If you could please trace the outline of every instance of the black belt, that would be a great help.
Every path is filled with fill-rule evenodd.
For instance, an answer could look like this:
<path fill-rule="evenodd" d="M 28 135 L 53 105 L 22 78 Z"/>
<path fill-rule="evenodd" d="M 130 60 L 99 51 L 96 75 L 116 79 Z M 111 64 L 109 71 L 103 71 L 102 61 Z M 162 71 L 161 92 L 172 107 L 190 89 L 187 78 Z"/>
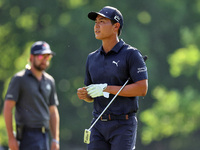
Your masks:
<path fill-rule="evenodd" d="M 50 129 L 46 128 L 44 126 L 42 127 L 37 128 L 27 127 L 23 127 L 23 130 L 26 131 L 36 131 L 37 132 L 38 131 L 44 133 L 48 132 L 49 130 Z"/>
<path fill-rule="evenodd" d="M 105 121 L 118 120 L 128 120 L 131 116 L 135 116 L 135 113 L 131 113 L 131 114 L 120 115 L 106 114 L 102 115 L 100 119 L 101 121 Z"/>

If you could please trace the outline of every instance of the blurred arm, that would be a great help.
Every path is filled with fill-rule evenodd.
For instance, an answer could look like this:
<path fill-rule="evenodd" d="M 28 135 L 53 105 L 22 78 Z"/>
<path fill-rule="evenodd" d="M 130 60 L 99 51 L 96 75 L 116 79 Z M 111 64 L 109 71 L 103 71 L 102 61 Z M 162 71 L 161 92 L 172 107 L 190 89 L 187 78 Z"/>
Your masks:
<path fill-rule="evenodd" d="M 16 104 L 17 103 L 13 100 L 5 100 L 4 104 L 4 108 L 3 111 L 6 127 L 8 136 L 8 144 L 10 149 L 14 150 L 18 150 L 18 144 L 13 132 L 13 120 L 12 122 L 13 116 L 12 111 Z"/>
<path fill-rule="evenodd" d="M 53 105 L 49 107 L 50 117 L 50 127 L 52 138 L 53 139 L 59 142 L 60 138 L 59 140 L 59 130 L 60 120 L 59 113 L 57 107 L 58 106 Z M 52 149 L 59 150 L 60 146 L 59 148 L 59 143 L 57 143 L 54 141 L 52 141 L 51 148 Z"/>

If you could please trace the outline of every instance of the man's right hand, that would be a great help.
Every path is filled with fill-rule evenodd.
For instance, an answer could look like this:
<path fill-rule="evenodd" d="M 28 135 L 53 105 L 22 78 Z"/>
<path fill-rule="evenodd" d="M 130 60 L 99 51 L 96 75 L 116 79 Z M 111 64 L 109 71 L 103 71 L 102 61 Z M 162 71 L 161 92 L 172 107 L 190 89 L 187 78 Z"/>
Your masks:
<path fill-rule="evenodd" d="M 88 94 L 86 87 L 82 87 L 82 88 L 77 89 L 77 96 L 80 97 L 78 98 L 87 102 L 93 102 L 94 101 L 93 98 L 91 98 Z"/>

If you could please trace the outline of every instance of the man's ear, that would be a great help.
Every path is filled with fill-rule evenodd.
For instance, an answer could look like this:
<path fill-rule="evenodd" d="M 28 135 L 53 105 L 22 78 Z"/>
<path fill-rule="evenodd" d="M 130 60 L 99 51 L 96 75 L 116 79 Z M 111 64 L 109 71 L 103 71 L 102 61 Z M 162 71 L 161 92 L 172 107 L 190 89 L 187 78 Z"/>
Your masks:
<path fill-rule="evenodd" d="M 116 22 L 118 23 L 116 23 L 113 25 L 114 27 L 115 32 L 119 33 L 118 32 L 120 27 L 120 23 Z"/>
<path fill-rule="evenodd" d="M 114 24 L 115 28 L 117 28 L 117 31 L 120 27 L 120 22 L 119 24 L 118 22 Z"/>
<path fill-rule="evenodd" d="M 31 54 L 29 60 L 31 62 L 32 62 L 34 55 Z"/>

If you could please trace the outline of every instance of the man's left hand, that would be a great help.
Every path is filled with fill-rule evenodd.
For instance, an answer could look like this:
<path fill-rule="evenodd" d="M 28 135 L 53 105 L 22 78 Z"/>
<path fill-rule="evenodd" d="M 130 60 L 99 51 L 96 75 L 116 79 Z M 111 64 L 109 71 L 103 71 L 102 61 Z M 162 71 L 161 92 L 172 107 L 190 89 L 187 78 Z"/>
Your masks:
<path fill-rule="evenodd" d="M 98 96 L 103 96 L 107 98 L 109 98 L 109 93 L 107 92 L 103 92 L 107 87 L 107 83 L 103 83 L 105 84 L 92 84 L 87 87 L 88 94 L 93 98 L 100 97 Z"/>
<path fill-rule="evenodd" d="M 58 142 L 52 141 L 51 144 L 51 150 L 60 150 L 60 146 Z"/>

